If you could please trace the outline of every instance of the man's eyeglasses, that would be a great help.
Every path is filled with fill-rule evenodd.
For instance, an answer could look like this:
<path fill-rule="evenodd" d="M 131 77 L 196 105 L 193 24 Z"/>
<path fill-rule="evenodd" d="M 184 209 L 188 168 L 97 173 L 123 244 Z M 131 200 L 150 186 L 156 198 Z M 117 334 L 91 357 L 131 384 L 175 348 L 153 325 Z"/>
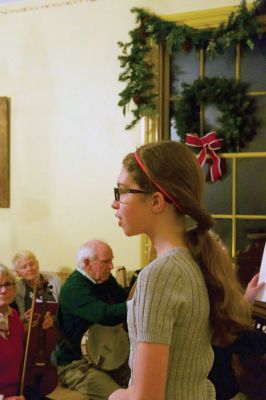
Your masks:
<path fill-rule="evenodd" d="M 121 195 L 129 193 L 149 193 L 144 191 L 143 190 L 137 189 L 124 188 L 118 187 L 120 188 L 115 187 L 114 190 L 114 196 L 116 201 L 120 201 L 120 199 Z"/>
<path fill-rule="evenodd" d="M 0 284 L 0 291 L 1 291 L 3 287 L 7 290 L 11 290 L 15 285 L 15 284 L 11 282 L 7 282 L 3 284 Z"/>

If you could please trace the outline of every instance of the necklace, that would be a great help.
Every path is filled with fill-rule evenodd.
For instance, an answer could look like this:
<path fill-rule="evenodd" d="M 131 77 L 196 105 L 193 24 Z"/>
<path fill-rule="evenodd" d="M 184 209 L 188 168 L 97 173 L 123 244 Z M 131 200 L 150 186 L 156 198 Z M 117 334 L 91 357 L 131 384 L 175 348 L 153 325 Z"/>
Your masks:
<path fill-rule="evenodd" d="M 11 313 L 11 309 L 9 307 L 6 313 L 0 313 L 0 336 L 7 340 L 8 339 L 10 335 L 9 326 L 9 322 L 8 317 Z"/>

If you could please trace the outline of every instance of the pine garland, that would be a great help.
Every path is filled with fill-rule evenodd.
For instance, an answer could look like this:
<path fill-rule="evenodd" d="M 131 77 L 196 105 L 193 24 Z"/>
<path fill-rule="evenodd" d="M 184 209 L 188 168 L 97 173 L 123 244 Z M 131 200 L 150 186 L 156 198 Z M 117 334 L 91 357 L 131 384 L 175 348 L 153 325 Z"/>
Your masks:
<path fill-rule="evenodd" d="M 221 23 L 216 30 L 195 29 L 187 25 L 178 25 L 172 22 L 164 21 L 156 16 L 150 14 L 143 9 L 133 8 L 132 12 L 136 14 L 137 27 L 129 33 L 131 40 L 127 43 L 118 42 L 122 50 L 122 54 L 119 57 L 121 67 L 123 71 L 119 76 L 119 81 L 126 83 L 125 89 L 119 93 L 120 99 L 119 104 L 123 109 L 124 116 L 129 109 L 133 115 L 133 120 L 125 127 L 128 129 L 135 125 L 143 115 L 152 115 L 156 113 L 156 107 L 155 102 L 158 95 L 155 90 L 153 65 L 148 59 L 148 55 L 151 49 L 151 43 L 167 46 L 166 47 L 170 53 L 179 51 L 183 49 L 186 51 L 204 49 L 209 56 L 213 58 L 218 54 L 223 54 L 227 48 L 234 46 L 238 43 L 243 47 L 254 48 L 254 39 L 261 36 L 262 32 L 262 24 L 258 21 L 256 17 L 259 11 L 262 6 L 263 0 L 256 0 L 251 10 L 247 9 L 246 1 L 243 0 L 239 8 L 238 12 L 231 13 L 226 23 Z"/>

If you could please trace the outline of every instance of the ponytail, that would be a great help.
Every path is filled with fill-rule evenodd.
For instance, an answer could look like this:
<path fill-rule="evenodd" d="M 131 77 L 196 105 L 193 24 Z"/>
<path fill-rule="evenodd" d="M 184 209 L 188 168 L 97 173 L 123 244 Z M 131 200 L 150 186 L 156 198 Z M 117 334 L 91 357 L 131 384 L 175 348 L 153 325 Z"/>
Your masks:
<path fill-rule="evenodd" d="M 220 242 L 214 236 L 209 230 L 202 231 L 200 228 L 186 233 L 186 238 L 188 247 L 194 259 L 200 266 L 205 279 L 209 295 L 210 303 L 210 319 L 213 331 L 213 340 L 215 344 L 224 346 L 230 344 L 236 337 L 241 330 L 250 330 L 252 325 L 251 314 L 251 306 L 244 297 L 242 288 L 238 282 L 229 255 Z"/>

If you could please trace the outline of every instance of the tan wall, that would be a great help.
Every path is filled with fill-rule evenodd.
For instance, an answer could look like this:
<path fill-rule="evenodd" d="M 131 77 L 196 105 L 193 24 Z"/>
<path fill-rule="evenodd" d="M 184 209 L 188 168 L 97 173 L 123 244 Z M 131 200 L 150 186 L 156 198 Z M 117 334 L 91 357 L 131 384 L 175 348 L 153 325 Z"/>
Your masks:
<path fill-rule="evenodd" d="M 0 96 L 11 97 L 11 208 L 0 210 L 0 261 L 10 266 L 12 255 L 18 250 L 29 249 L 36 253 L 43 269 L 57 270 L 64 266 L 74 266 L 77 247 L 85 240 L 96 237 L 107 240 L 114 249 L 116 265 L 125 265 L 131 269 L 138 268 L 140 263 L 140 238 L 126 238 L 118 227 L 110 206 L 113 196 L 112 192 L 123 155 L 141 143 L 141 125 L 129 132 L 124 131 L 126 120 L 117 104 L 119 91 L 124 87 L 117 81 L 120 69 L 117 57 L 119 53 L 117 40 L 128 41 L 128 31 L 134 27 L 134 18 L 130 11 L 133 6 L 144 7 L 160 14 L 166 14 L 238 4 L 238 2 L 226 0 L 213 1 L 121 0 L 72 1 L 72 5 L 62 6 L 63 0 L 34 0 L 28 1 L 14 1 L 11 6 L 0 4 Z"/>

